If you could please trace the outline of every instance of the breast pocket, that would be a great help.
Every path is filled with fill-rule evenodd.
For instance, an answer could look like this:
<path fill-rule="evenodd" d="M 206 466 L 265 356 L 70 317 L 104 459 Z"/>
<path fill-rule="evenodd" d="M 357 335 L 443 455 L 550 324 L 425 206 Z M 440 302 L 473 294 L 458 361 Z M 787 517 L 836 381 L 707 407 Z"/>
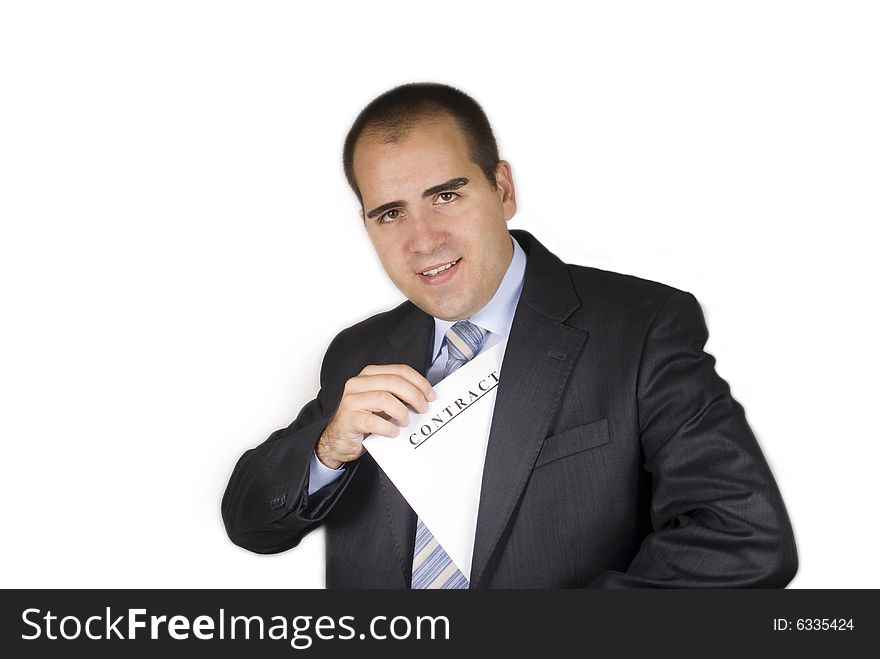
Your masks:
<path fill-rule="evenodd" d="M 548 437 L 544 441 L 542 449 L 539 454 L 535 464 L 536 468 L 566 457 L 601 446 L 610 442 L 607 418 L 603 418 Z"/>

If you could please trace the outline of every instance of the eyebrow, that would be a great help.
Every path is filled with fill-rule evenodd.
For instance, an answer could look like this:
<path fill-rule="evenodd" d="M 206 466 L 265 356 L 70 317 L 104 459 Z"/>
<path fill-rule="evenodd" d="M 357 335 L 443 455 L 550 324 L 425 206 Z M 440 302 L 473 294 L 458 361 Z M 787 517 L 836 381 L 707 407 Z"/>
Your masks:
<path fill-rule="evenodd" d="M 425 190 L 422 194 L 422 198 L 426 198 L 441 192 L 460 189 L 469 183 L 469 179 L 465 177 L 456 177 L 438 185 L 433 186 Z M 400 207 L 406 207 L 406 202 L 402 200 L 396 200 L 381 205 L 373 209 L 366 214 L 366 217 L 372 219 L 381 215 L 389 210 Z"/>
<path fill-rule="evenodd" d="M 456 190 L 468 184 L 469 183 L 469 179 L 465 177 L 458 177 L 449 180 L 441 184 L 426 189 L 422 194 L 422 198 L 426 198 L 445 191 Z"/>

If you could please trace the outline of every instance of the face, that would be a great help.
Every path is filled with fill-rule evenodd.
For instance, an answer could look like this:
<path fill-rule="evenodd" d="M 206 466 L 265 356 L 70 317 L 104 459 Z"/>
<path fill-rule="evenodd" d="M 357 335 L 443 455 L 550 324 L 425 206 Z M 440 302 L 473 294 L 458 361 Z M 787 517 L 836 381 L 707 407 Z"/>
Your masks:
<path fill-rule="evenodd" d="M 470 160 L 465 140 L 453 118 L 445 116 L 419 122 L 398 143 L 384 144 L 379 136 L 364 135 L 358 140 L 353 157 L 354 174 L 363 199 L 362 213 L 367 232 L 386 272 L 401 292 L 417 306 L 430 315 L 452 321 L 467 318 L 487 304 L 499 286 L 512 257 L 513 249 L 506 223 L 517 210 L 509 163 L 501 161 L 495 171 L 497 186 L 493 188 L 479 167 Z"/>

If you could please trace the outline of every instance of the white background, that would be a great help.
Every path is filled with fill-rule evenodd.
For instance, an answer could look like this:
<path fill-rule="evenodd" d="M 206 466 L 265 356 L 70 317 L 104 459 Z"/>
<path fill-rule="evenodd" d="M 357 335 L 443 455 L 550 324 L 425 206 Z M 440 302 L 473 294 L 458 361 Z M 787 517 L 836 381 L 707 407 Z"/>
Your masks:
<path fill-rule="evenodd" d="M 389 87 L 416 79 L 449 82 L 474 95 L 486 108 L 518 186 L 519 211 L 510 226 L 529 230 L 566 261 L 638 275 L 691 291 L 702 302 L 711 334 L 707 348 L 743 406 L 779 483 L 797 534 L 801 567 L 792 587 L 880 587 L 877 563 L 877 269 L 875 262 L 880 166 L 880 23 L 874 2 L 447 2 L 5 2 L 0 7 L 0 436 L 2 440 L 0 582 L 5 587 L 322 587 L 323 532 L 315 532 L 289 553 L 268 557 L 247 553 L 227 541 L 219 514 L 220 497 L 238 455 L 290 421 L 317 390 L 319 360 L 336 331 L 401 301 L 371 250 L 341 171 L 340 152 L 347 126 L 365 103 Z"/>

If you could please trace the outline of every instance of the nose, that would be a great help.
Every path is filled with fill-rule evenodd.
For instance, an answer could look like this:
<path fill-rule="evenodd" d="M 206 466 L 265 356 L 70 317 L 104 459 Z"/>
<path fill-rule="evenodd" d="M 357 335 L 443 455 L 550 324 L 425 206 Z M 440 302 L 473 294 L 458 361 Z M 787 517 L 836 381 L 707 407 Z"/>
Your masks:
<path fill-rule="evenodd" d="M 411 209 L 409 213 L 407 248 L 410 253 L 419 254 L 433 254 L 442 250 L 448 239 L 448 232 L 443 225 L 441 218 L 433 217 L 430 211 L 419 209 Z"/>

